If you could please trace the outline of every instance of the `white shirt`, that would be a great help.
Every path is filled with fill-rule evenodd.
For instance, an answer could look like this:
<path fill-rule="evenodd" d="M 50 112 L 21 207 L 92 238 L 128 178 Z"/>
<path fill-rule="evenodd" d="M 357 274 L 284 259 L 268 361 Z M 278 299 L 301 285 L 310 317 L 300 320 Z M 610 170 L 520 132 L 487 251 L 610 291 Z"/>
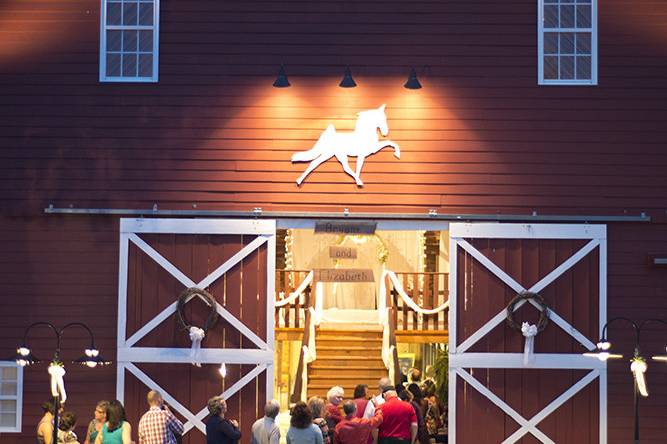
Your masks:
<path fill-rule="evenodd" d="M 274 419 L 265 416 L 265 417 L 258 419 L 252 426 L 252 431 L 251 444 L 279 444 L 280 438 L 280 430 Z"/>
<path fill-rule="evenodd" d="M 364 411 L 363 418 L 367 418 L 369 419 L 373 417 L 375 413 L 375 407 L 380 405 L 384 403 L 385 401 L 382 395 L 383 394 L 381 394 L 374 397 L 368 402 L 366 407 Z"/>

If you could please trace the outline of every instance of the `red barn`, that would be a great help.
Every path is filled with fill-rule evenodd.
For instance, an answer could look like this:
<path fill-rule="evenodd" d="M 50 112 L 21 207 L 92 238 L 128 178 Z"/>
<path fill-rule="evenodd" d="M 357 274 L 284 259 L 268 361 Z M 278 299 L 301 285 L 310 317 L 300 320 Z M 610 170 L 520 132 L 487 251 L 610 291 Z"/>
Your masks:
<path fill-rule="evenodd" d="M 18 369 L 12 358 L 21 341 L 48 363 L 55 350 L 55 337 L 45 328 L 24 329 L 34 322 L 83 322 L 93 330 L 95 345 L 114 365 L 90 369 L 71 364 L 90 343 L 85 329 L 66 329 L 60 354 L 66 366 L 67 409 L 77 413 L 80 441 L 98 399 L 122 399 L 135 439 L 147 389 L 159 387 L 186 426 L 185 443 L 202 444 L 207 398 L 222 394 L 248 443 L 251 423 L 262 414 L 265 400 L 276 396 L 283 405 L 341 384 L 349 399 L 354 386 L 417 368 L 437 379 L 446 407 L 450 443 L 628 443 L 635 433 L 632 358 L 636 335 L 629 323 L 615 322 L 603 333 L 605 322 L 620 316 L 636 321 L 667 318 L 667 156 L 664 151 L 667 89 L 664 33 L 667 4 L 643 0 L 594 0 L 285 2 L 210 0 L 5 1 L 0 4 L 0 150 L 3 186 L 0 191 L 1 281 L 4 291 L 0 333 L 0 441 L 4 444 L 34 443 L 41 403 L 51 396 L 45 363 Z M 642 329 L 639 354 L 648 361 L 648 398 L 640 397 L 639 426 L 642 443 L 664 443 L 667 417 L 667 366 L 650 358 L 664 353 L 665 326 L 655 322 Z M 202 327 L 213 313 L 220 315 L 196 351 L 182 324 Z M 625 359 L 607 363 L 589 356 L 604 336 Z M 199 288 L 215 299 L 208 304 L 182 296 L 187 288 Z M 537 334 L 520 331 L 523 320 L 537 327 Z M 524 350 L 534 339 L 534 353 Z"/>

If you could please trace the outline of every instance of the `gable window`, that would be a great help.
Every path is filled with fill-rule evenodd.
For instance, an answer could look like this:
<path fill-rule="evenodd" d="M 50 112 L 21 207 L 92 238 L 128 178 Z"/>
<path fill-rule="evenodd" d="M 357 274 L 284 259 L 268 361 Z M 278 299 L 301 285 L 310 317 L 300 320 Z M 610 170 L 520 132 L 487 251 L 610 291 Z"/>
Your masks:
<path fill-rule="evenodd" d="M 0 433 L 13 432 L 21 432 L 23 370 L 14 361 L 0 361 Z"/>
<path fill-rule="evenodd" d="M 100 82 L 158 82 L 158 39 L 159 17 L 159 0 L 102 0 L 101 10 L 100 53 Z"/>
<path fill-rule="evenodd" d="M 597 85 L 597 0 L 538 0 L 538 83 L 545 85 Z"/>

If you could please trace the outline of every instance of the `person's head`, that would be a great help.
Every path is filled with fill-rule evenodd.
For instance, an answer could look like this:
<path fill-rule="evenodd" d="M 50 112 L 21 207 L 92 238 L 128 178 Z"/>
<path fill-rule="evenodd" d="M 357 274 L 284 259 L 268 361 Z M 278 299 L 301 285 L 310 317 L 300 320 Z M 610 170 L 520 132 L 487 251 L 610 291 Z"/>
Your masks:
<path fill-rule="evenodd" d="M 41 406 L 42 409 L 44 414 L 49 413 L 53 415 L 55 412 L 54 405 L 52 401 L 45 401 Z"/>
<path fill-rule="evenodd" d="M 125 412 L 123 406 L 121 402 L 117 400 L 112 400 L 114 401 L 109 402 L 107 409 L 107 416 L 108 430 L 112 431 L 120 427 L 122 423 L 125 419 Z"/>
<path fill-rule="evenodd" d="M 274 399 L 266 403 L 265 408 L 265 416 L 271 418 L 275 419 L 277 416 L 280 410 L 280 406 L 278 401 Z"/>
<path fill-rule="evenodd" d="M 436 387 L 434 383 L 431 379 L 428 379 L 423 382 L 423 391 L 424 397 L 428 397 L 435 396 L 436 391 Z"/>
<path fill-rule="evenodd" d="M 409 381 L 412 382 L 419 382 L 421 379 L 421 372 L 419 369 L 413 368 L 410 373 L 409 377 Z"/>
<path fill-rule="evenodd" d="M 384 378 L 380 378 L 378 385 L 379 392 L 380 394 L 384 393 L 387 389 L 393 389 L 393 386 L 391 382 L 388 377 L 382 377 Z"/>
<path fill-rule="evenodd" d="M 160 392 L 154 390 L 150 390 L 147 395 L 147 402 L 150 407 L 161 407 L 164 402 L 162 396 Z"/>
<path fill-rule="evenodd" d="M 412 383 L 407 386 L 407 390 L 412 394 L 413 398 L 416 402 L 421 402 L 422 398 L 423 400 L 423 395 L 421 390 L 417 384 L 416 383 Z"/>
<path fill-rule="evenodd" d="M 94 413 L 94 417 L 96 421 L 101 422 L 105 422 L 107 417 L 107 410 L 109 403 L 109 402 L 105 400 L 100 400 L 96 405 Z"/>
<path fill-rule="evenodd" d="M 290 412 L 291 416 L 290 423 L 291 426 L 299 429 L 303 429 L 310 426 L 313 418 L 310 409 L 306 403 L 299 401 L 292 408 Z"/>
<path fill-rule="evenodd" d="M 344 397 L 344 390 L 342 387 L 338 386 L 333 386 L 327 393 L 327 399 L 331 404 L 336 405 L 340 404 L 342 401 Z"/>
<path fill-rule="evenodd" d="M 407 390 L 404 389 L 399 392 L 398 393 L 398 398 L 406 402 L 411 402 L 413 398 L 412 399 L 412 394 Z"/>
<path fill-rule="evenodd" d="M 58 426 L 60 430 L 68 432 L 74 429 L 76 425 L 77 419 L 74 413 L 69 411 L 65 411 L 60 417 L 59 424 Z"/>
<path fill-rule="evenodd" d="M 350 416 L 354 415 L 357 409 L 356 403 L 353 400 L 349 400 L 344 402 L 343 406 L 343 410 L 346 416 Z"/>
<path fill-rule="evenodd" d="M 368 386 L 365 384 L 360 384 L 355 387 L 353 397 L 355 399 L 363 398 L 364 399 L 368 398 L 367 391 Z"/>
<path fill-rule="evenodd" d="M 325 404 L 322 398 L 314 396 L 309 399 L 307 405 L 309 409 L 313 419 L 322 418 L 324 417 L 325 410 L 324 408 Z"/>
<path fill-rule="evenodd" d="M 226 401 L 220 396 L 216 396 L 209 399 L 207 405 L 209 412 L 212 416 L 222 416 L 226 413 L 227 409 Z"/>
<path fill-rule="evenodd" d="M 383 397 L 386 401 L 387 400 L 391 398 L 396 398 L 398 395 L 395 389 L 391 388 L 390 389 L 383 392 Z"/>

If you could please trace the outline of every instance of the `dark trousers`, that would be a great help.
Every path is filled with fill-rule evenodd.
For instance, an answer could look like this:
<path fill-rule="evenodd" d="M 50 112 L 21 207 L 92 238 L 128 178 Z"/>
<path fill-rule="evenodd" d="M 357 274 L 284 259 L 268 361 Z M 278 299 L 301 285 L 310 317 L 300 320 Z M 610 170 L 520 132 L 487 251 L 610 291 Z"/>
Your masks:
<path fill-rule="evenodd" d="M 411 444 L 409 440 L 404 439 L 395 437 L 382 437 L 378 439 L 378 444 Z"/>

